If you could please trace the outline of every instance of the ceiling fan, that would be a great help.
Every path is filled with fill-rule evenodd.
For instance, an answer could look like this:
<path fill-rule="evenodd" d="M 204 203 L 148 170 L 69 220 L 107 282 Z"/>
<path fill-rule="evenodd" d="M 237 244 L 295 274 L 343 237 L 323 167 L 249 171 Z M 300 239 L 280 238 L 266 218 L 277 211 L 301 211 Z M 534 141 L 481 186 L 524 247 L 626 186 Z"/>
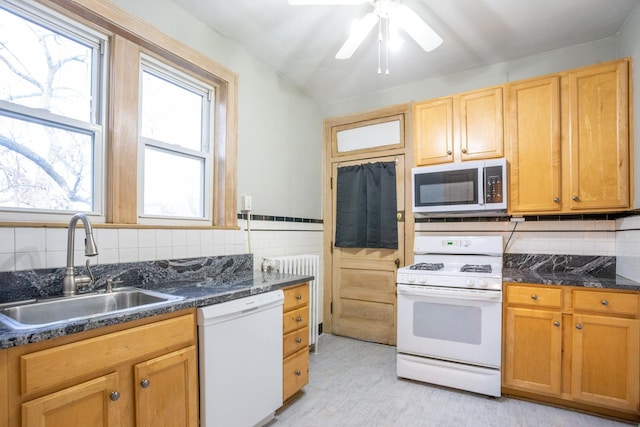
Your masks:
<path fill-rule="evenodd" d="M 367 14 L 359 20 L 354 22 L 350 36 L 342 46 L 335 56 L 338 59 L 347 59 L 351 57 L 377 23 L 378 25 L 379 61 L 382 44 L 386 37 L 385 49 L 388 50 L 390 26 L 396 25 L 404 30 L 425 52 L 430 52 L 443 42 L 442 38 L 432 29 L 410 8 L 402 4 L 402 0 L 288 0 L 289 5 L 355 5 L 369 2 L 373 7 L 373 11 Z M 387 25 L 383 34 L 383 24 Z M 380 66 L 378 72 L 381 73 Z"/>

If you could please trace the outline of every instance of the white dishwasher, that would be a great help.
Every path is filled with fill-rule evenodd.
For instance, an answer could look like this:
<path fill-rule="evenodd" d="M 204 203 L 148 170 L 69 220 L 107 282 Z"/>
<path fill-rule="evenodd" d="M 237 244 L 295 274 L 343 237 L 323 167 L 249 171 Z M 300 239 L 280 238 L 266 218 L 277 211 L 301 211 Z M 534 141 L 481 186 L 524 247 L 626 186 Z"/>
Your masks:
<path fill-rule="evenodd" d="M 265 424 L 274 417 L 274 413 L 282 404 L 283 378 L 282 373 L 283 339 L 282 308 L 285 294 L 278 290 L 205 307 L 197 309 L 199 344 L 200 394 L 200 426 L 205 427 L 248 427 Z"/>

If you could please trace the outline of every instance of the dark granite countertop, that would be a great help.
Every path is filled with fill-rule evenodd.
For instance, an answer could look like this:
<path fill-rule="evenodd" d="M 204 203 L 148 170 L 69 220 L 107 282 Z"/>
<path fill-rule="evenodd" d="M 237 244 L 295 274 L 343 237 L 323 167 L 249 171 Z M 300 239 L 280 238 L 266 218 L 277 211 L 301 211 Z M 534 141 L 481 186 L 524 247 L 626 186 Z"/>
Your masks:
<path fill-rule="evenodd" d="M 614 289 L 636 291 L 640 291 L 640 283 L 634 281 L 618 275 L 612 278 L 604 278 L 576 272 L 545 272 L 514 268 L 505 268 L 503 271 L 503 282 L 512 282 L 553 285 L 570 286 L 575 286 L 589 288 Z"/>
<path fill-rule="evenodd" d="M 0 322 L 0 349 L 4 349 L 103 327 L 194 307 L 200 307 L 228 301 L 279 289 L 291 285 L 302 283 L 311 280 L 313 276 L 306 276 L 276 273 L 255 273 L 251 279 L 222 284 L 207 280 L 196 280 L 174 281 L 139 287 L 183 297 L 185 299 L 150 309 L 143 307 L 123 313 L 118 313 L 81 320 L 76 320 L 51 326 L 31 329 L 15 330 Z"/>

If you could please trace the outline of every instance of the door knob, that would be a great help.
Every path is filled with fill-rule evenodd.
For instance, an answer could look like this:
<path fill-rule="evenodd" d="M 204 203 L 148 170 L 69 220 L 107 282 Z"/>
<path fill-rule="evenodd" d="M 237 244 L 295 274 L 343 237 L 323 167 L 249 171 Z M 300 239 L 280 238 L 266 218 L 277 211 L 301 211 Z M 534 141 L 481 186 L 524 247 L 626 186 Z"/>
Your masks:
<path fill-rule="evenodd" d="M 557 197 L 556 196 L 553 200 L 554 203 L 559 203 L 560 201 L 561 200 Z"/>
<path fill-rule="evenodd" d="M 555 327 L 559 327 L 560 326 L 560 322 L 558 321 L 554 321 L 553 324 Z"/>
<path fill-rule="evenodd" d="M 145 379 L 140 382 L 140 386 L 143 388 L 148 388 L 150 384 L 150 381 L 147 379 Z"/>
<path fill-rule="evenodd" d="M 576 329 L 581 330 L 583 327 L 581 324 L 576 324 Z"/>
<path fill-rule="evenodd" d="M 397 257 L 394 261 L 394 262 L 396 266 L 396 268 L 399 268 L 400 266 L 400 259 L 398 258 Z"/>
<path fill-rule="evenodd" d="M 447 155 L 451 155 L 452 153 L 452 151 L 451 150 L 447 150 Z"/>
<path fill-rule="evenodd" d="M 572 198 L 572 200 L 577 202 L 578 200 L 579 202 L 579 197 L 576 195 L 575 194 Z"/>
<path fill-rule="evenodd" d="M 461 151 L 463 154 L 466 154 L 467 152 L 466 148 L 462 148 Z"/>
<path fill-rule="evenodd" d="M 120 397 L 120 393 L 116 391 L 114 391 L 110 393 L 110 400 L 115 401 L 117 401 Z"/>

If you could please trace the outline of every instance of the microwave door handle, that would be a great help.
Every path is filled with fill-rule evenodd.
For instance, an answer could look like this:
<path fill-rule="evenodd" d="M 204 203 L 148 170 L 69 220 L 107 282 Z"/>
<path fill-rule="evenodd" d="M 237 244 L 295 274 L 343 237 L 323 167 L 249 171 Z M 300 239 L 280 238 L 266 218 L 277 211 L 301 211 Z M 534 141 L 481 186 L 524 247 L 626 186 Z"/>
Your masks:
<path fill-rule="evenodd" d="M 486 177 L 485 167 L 482 167 L 478 169 L 482 172 L 479 174 L 478 181 L 479 181 L 478 186 L 478 204 L 482 207 L 484 207 L 486 198 L 485 197 L 485 187 L 484 189 Z"/>

